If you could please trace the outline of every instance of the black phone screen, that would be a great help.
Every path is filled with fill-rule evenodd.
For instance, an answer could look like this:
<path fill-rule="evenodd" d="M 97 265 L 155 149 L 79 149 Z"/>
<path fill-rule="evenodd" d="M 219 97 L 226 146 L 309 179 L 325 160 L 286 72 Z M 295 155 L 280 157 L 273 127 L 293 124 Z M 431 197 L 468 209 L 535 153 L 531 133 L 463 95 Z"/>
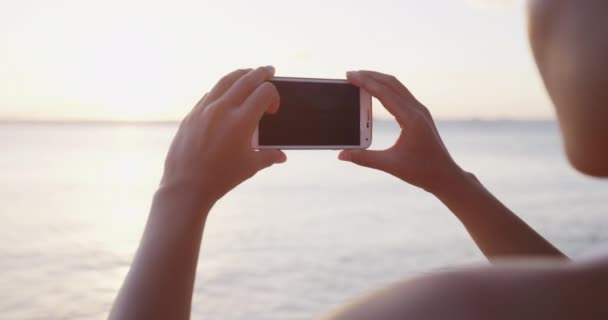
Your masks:
<path fill-rule="evenodd" d="M 285 80 L 270 80 L 276 87 L 280 96 L 280 106 L 278 112 L 274 114 L 265 114 L 259 123 L 258 136 L 258 145 L 264 146 L 360 146 L 360 89 L 350 84 L 344 83 L 331 83 Z"/>

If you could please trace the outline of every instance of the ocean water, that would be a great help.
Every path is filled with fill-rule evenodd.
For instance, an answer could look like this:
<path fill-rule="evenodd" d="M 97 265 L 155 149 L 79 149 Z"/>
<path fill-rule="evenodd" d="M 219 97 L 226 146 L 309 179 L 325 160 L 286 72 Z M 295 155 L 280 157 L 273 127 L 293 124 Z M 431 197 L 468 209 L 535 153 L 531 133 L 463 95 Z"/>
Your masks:
<path fill-rule="evenodd" d="M 192 312 L 194 319 L 311 319 L 338 304 L 371 289 L 411 276 L 456 265 L 486 262 L 457 220 L 432 196 L 385 174 L 337 161 L 335 151 L 291 151 L 287 164 L 262 172 L 226 196 L 213 210 L 206 227 L 198 269 Z M 0 319 L 104 319 L 129 266 L 145 223 L 151 199 L 159 180 L 166 150 L 176 129 L 176 125 L 113 125 L 17 124 L 0 124 L 0 309 Z M 608 183 L 582 176 L 570 168 L 563 154 L 558 129 L 553 122 L 440 122 L 439 129 L 454 157 L 464 168 L 475 173 L 482 182 L 517 213 L 569 255 L 576 257 L 608 241 Z M 398 134 L 394 125 L 377 123 L 374 134 L 374 148 L 388 147 Z"/>

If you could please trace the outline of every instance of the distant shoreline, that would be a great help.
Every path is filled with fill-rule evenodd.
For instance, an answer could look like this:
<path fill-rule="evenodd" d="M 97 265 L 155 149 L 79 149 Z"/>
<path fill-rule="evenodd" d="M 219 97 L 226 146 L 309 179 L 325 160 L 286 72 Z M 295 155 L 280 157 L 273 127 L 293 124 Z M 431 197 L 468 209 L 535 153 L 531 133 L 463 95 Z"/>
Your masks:
<path fill-rule="evenodd" d="M 181 122 L 177 120 L 163 121 L 130 121 L 108 120 L 33 120 L 11 119 L 0 119 L 0 125 L 46 125 L 69 126 L 84 126 L 88 125 L 93 126 L 175 126 Z M 467 119 L 460 119 L 440 118 L 435 121 L 441 123 L 526 123 L 553 123 L 557 121 L 554 119 L 514 119 L 510 118 L 484 119 L 475 118 Z M 387 119 L 374 119 L 374 123 L 382 124 L 385 123 L 391 123 L 394 121 Z"/>
<path fill-rule="evenodd" d="M 95 126 L 161 126 L 178 125 L 181 121 L 131 121 L 97 120 L 22 120 L 0 119 L 0 125 L 46 125 L 69 126 L 73 125 L 78 126 L 88 125 Z"/>

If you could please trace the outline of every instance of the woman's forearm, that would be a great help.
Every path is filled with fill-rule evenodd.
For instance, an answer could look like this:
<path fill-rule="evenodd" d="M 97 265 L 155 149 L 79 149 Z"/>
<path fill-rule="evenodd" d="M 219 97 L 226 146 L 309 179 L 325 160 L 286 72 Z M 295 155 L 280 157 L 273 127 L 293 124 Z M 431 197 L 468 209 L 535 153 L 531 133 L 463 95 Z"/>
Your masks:
<path fill-rule="evenodd" d="M 156 193 L 143 237 L 132 266 L 117 298 L 110 316 L 111 319 L 187 319 L 190 315 L 191 300 L 200 245 L 204 226 L 207 214 L 213 203 L 200 196 L 189 194 L 187 190 L 173 187 L 163 187 Z"/>
<path fill-rule="evenodd" d="M 279 107 L 279 95 L 275 86 L 268 81 L 274 76 L 274 67 L 267 66 L 254 69 L 236 70 L 223 77 L 194 107 L 181 123 L 172 142 L 165 160 L 161 186 L 154 198 L 145 231 L 135 258 L 110 314 L 110 319 L 189 319 L 197 263 L 203 230 L 208 213 L 214 203 L 235 187 L 264 169 L 287 160 L 285 154 L 278 150 L 254 150 L 251 146 L 252 136 L 263 114 L 277 112 Z"/>
<path fill-rule="evenodd" d="M 457 173 L 434 193 L 456 216 L 463 224 L 483 253 L 490 259 L 501 258 L 507 256 L 520 256 L 524 255 L 545 256 L 564 256 L 561 252 L 529 226 L 491 194 L 472 174 L 462 171 Z"/>

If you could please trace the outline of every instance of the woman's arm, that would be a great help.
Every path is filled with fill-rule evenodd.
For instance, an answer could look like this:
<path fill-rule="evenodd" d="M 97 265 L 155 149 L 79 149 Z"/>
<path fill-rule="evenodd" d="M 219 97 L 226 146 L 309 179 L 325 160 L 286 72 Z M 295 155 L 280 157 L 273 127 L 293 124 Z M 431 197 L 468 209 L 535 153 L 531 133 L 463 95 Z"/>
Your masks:
<path fill-rule="evenodd" d="M 133 263 L 110 314 L 110 319 L 189 319 L 191 301 L 202 234 L 209 210 L 223 195 L 259 171 L 276 163 L 284 162 L 287 157 L 279 150 L 255 151 L 251 148 L 251 139 L 257 125 L 264 112 L 277 112 L 279 104 L 279 97 L 275 87 L 267 81 L 275 74 L 273 67 L 263 67 L 253 70 L 238 70 L 224 77 L 194 108 L 182 122 L 167 156 L 163 177 L 159 188 L 155 195 L 145 231 Z"/>
<path fill-rule="evenodd" d="M 455 215 L 464 225 L 478 246 L 489 259 L 500 258 L 506 256 L 534 255 L 541 256 L 560 256 L 564 255 L 519 218 L 492 195 L 473 175 L 462 170 L 451 157 L 442 141 L 429 111 L 394 77 L 371 71 L 349 72 L 348 77 L 350 82 L 364 89 L 377 98 L 396 119 L 402 128 L 401 133 L 394 146 L 386 150 L 378 151 L 356 150 L 342 152 L 339 156 L 340 160 L 350 161 L 359 165 L 384 171 L 436 195 Z"/>
<path fill-rule="evenodd" d="M 491 194 L 472 174 L 460 171 L 452 178 L 434 190 L 434 194 L 448 207 L 463 224 L 481 251 L 490 259 L 503 258 L 507 256 L 549 256 L 564 257 L 562 253 L 549 242 L 541 236 Z"/>
<path fill-rule="evenodd" d="M 155 195 L 143 238 L 127 277 L 112 309 L 110 319 L 188 319 L 190 314 L 190 306 L 201 239 L 206 217 L 213 203 L 203 195 L 192 194 L 187 190 L 181 190 L 177 187 L 161 187 Z"/>
<path fill-rule="evenodd" d="M 383 320 L 403 319 L 432 320 L 438 319 L 465 320 L 483 319 L 506 320 L 518 319 L 525 320 L 608 319 L 608 308 L 605 302 L 604 293 L 608 288 L 608 275 L 605 264 L 577 263 L 561 260 L 549 259 L 529 260 L 500 264 L 489 267 L 479 267 L 433 274 L 402 282 L 357 300 L 337 310 L 324 319 L 331 320 L 362 320 L 366 319 Z"/>

